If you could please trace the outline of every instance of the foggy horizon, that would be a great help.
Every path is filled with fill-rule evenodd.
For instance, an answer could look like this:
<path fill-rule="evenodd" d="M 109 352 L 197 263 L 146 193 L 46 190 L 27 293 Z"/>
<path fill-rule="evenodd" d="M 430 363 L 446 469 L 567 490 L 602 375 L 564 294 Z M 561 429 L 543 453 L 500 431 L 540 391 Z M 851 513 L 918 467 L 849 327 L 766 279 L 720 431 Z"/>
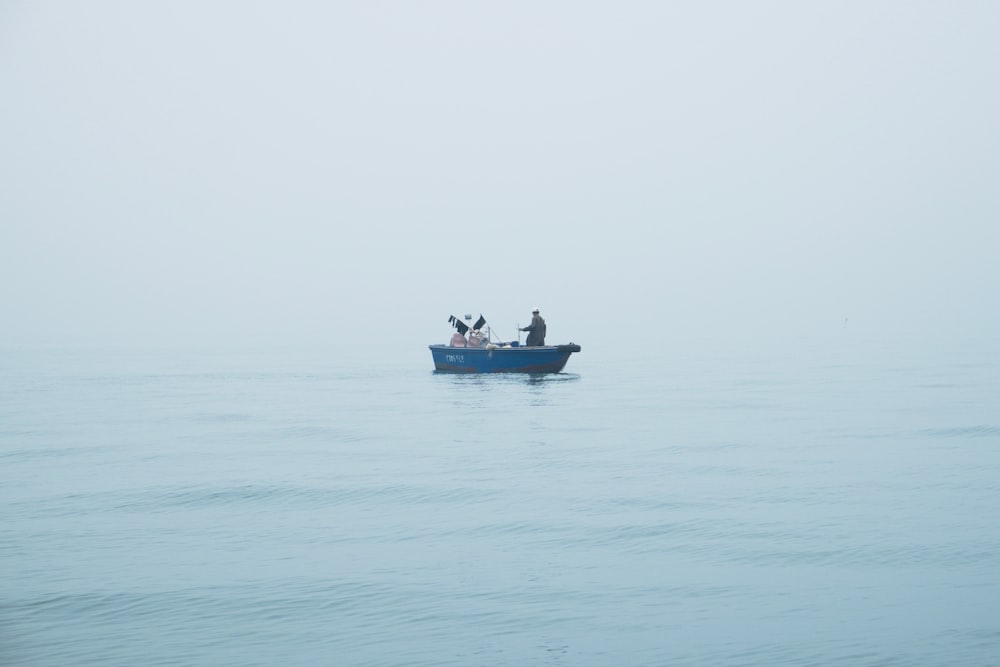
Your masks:
<path fill-rule="evenodd" d="M 803 5 L 792 3 L 467 4 L 173 3 L 11 3 L 0 9 L 0 177 L 0 345 L 327 344 L 392 343 L 424 356 L 423 345 L 447 341 L 449 315 L 484 314 L 498 334 L 512 339 L 537 304 L 549 325 L 549 343 L 575 341 L 585 347 L 713 336 L 741 340 L 852 335 L 882 339 L 988 339 L 1000 334 L 996 307 L 1000 156 L 1000 48 L 994 34 L 1000 8 L 988 2 Z"/>

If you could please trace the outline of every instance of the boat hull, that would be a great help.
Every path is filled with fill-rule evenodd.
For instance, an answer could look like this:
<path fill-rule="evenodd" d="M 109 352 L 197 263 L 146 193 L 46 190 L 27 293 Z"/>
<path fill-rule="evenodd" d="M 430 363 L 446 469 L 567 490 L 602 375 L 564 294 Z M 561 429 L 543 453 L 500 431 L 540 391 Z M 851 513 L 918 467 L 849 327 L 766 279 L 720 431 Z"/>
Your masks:
<path fill-rule="evenodd" d="M 563 369 L 572 353 L 580 351 L 580 346 L 575 344 L 554 346 L 524 347 L 463 348 L 446 345 L 430 345 L 436 371 L 463 373 L 497 373 L 510 372 L 533 373 L 556 373 Z"/>

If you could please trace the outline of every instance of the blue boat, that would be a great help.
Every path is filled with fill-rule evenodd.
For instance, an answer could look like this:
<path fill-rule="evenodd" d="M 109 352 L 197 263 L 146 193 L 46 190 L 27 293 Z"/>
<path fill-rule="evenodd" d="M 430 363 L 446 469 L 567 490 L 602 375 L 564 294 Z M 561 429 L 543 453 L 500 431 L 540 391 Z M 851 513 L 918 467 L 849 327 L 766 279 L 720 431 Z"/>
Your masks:
<path fill-rule="evenodd" d="M 464 335 L 471 328 L 454 317 L 448 318 L 458 331 L 453 334 L 450 344 L 433 344 L 428 346 L 431 351 L 436 371 L 464 373 L 497 373 L 510 372 L 533 373 L 557 373 L 563 369 L 572 353 L 581 351 L 581 346 L 573 343 L 551 346 L 522 346 L 517 342 L 493 342 L 491 333 L 481 315 L 469 336 Z"/>
<path fill-rule="evenodd" d="M 563 369 L 572 353 L 581 351 L 580 345 L 571 343 L 566 345 L 526 347 L 515 345 L 499 345 L 490 343 L 480 347 L 456 347 L 440 344 L 429 346 L 434 360 L 435 370 L 440 371 L 471 373 L 489 373 L 512 372 L 537 373 L 556 373 Z"/>

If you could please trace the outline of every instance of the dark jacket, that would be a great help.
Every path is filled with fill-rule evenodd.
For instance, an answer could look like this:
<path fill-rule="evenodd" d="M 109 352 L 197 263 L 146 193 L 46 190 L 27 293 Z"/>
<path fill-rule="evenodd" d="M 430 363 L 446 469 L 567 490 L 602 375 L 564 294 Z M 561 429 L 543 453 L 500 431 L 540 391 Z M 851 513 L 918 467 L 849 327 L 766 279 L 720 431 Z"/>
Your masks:
<path fill-rule="evenodd" d="M 536 313 L 532 318 L 531 325 L 520 330 L 529 332 L 525 345 L 528 346 L 545 346 L 546 325 L 544 319 Z"/>

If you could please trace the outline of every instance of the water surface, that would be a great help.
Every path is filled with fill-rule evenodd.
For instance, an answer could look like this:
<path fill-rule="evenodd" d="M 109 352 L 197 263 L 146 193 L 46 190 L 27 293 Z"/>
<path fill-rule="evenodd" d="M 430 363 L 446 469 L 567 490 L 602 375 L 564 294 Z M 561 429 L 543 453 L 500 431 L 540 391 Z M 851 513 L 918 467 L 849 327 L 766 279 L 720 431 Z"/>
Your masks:
<path fill-rule="evenodd" d="M 612 354 L 584 347 L 559 375 L 461 376 L 433 373 L 426 348 L 384 362 L 346 358 L 335 350 L 5 350 L 0 358 L 0 663 L 15 665 L 664 665 L 988 665 L 1000 654 L 1000 361 L 988 348 L 902 349 L 857 341 L 776 351 Z"/>

